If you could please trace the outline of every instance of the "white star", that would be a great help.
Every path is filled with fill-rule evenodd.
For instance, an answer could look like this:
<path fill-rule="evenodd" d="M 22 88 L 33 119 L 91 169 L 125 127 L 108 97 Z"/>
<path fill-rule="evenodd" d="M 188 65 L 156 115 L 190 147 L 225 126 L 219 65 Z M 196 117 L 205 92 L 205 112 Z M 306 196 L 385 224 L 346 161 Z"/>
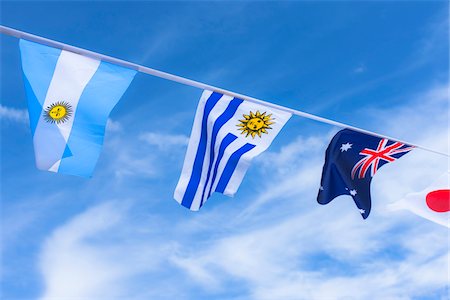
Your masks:
<path fill-rule="evenodd" d="M 342 153 L 343 152 L 349 150 L 352 146 L 353 145 L 347 142 L 346 144 L 342 144 L 340 149 Z"/>
<path fill-rule="evenodd" d="M 350 194 L 353 196 L 354 196 L 358 193 L 357 192 L 354 188 L 353 190 L 350 190 Z"/>
<path fill-rule="evenodd" d="M 365 210 L 361 209 L 359 209 L 359 212 L 362 214 L 366 213 L 365 212 Z"/>
<path fill-rule="evenodd" d="M 322 191 L 324 190 L 323 186 L 320 186 L 319 190 Z"/>

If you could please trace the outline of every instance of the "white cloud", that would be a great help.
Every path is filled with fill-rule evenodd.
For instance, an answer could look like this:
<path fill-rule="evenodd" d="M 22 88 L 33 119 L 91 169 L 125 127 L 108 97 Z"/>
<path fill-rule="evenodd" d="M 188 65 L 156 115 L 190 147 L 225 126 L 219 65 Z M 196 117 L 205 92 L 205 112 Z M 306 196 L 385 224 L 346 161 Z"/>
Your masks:
<path fill-rule="evenodd" d="M 357 67 L 353 69 L 353 73 L 357 74 L 364 73 L 366 71 L 366 67 L 364 65 L 361 65 L 357 66 Z"/>
<path fill-rule="evenodd" d="M 108 176 L 114 174 L 116 178 L 121 179 L 138 176 L 144 178 L 152 178 L 158 174 L 158 164 L 155 153 L 152 152 L 145 149 L 135 141 L 128 139 L 131 138 L 137 139 L 137 136 L 125 136 L 117 135 L 111 138 L 110 138 L 105 141 L 105 148 L 103 152 L 109 156 L 108 164 L 103 168 L 105 169 L 97 168 Z"/>
<path fill-rule="evenodd" d="M 323 152 L 327 142 L 321 137 L 298 138 L 275 153 L 268 153 L 265 159 L 270 162 L 271 170 L 283 179 L 271 182 L 270 186 L 253 199 L 243 213 L 229 220 L 237 230 L 215 241 L 211 246 L 183 259 L 183 268 L 190 275 L 194 265 L 196 273 L 216 274 L 216 280 L 224 282 L 229 278 L 239 278 L 249 286 L 251 299 L 404 299 L 432 294 L 448 286 L 449 249 L 447 242 L 448 230 L 411 214 L 394 214 L 382 209 L 388 203 L 400 199 L 404 194 L 421 188 L 447 168 L 445 157 L 417 149 L 393 164 L 384 166 L 377 174 L 372 183 L 372 196 L 374 208 L 369 219 L 362 221 L 350 197 L 339 197 L 326 206 L 319 206 L 314 202 L 323 158 Z M 449 137 L 447 124 L 448 120 L 447 110 L 441 108 L 447 104 L 446 86 L 439 86 L 421 95 L 407 107 L 384 112 L 374 111 L 370 114 L 374 120 L 392 131 L 396 135 L 441 151 L 447 151 Z M 194 276 L 200 285 L 208 286 L 209 279 Z M 324 256 L 323 264 L 317 256 Z"/>
<path fill-rule="evenodd" d="M 248 226 L 245 233 L 235 234 L 217 240 L 209 249 L 197 249 L 192 256 L 183 258 L 185 271 L 201 285 L 207 287 L 211 279 L 203 280 L 191 272 L 192 267 L 198 274 L 200 266 L 208 276 L 215 274 L 217 280 L 225 282 L 230 278 L 245 282 L 249 287 L 251 299 L 362 299 L 366 298 L 389 299 L 425 294 L 446 285 L 446 245 L 442 243 L 442 231 L 430 232 L 428 228 L 420 232 L 410 232 L 398 241 L 391 241 L 393 247 L 399 247 L 398 252 L 405 252 L 405 258 L 393 259 L 379 257 L 378 250 L 388 251 L 390 247 L 382 248 L 383 238 L 388 230 L 392 230 L 392 224 L 360 224 L 361 220 L 354 219 L 349 212 L 340 209 L 333 213 L 316 211 L 308 214 L 298 213 L 281 224 L 265 226 L 256 230 L 249 230 Z M 413 248 L 404 245 L 412 240 L 432 243 L 427 244 L 427 254 L 423 256 L 416 256 Z M 337 222 L 332 218 L 333 214 L 340 215 Z M 321 263 L 317 255 L 323 256 L 325 262 Z"/>
<path fill-rule="evenodd" d="M 325 206 L 318 205 L 315 200 L 326 146 L 335 130 L 331 130 L 328 136 L 299 137 L 278 151 L 266 153 L 264 158 L 257 158 L 262 168 L 252 170 L 263 177 L 271 184 L 249 187 L 250 191 L 215 206 L 206 205 L 202 212 L 180 216 L 154 222 L 155 228 L 143 234 L 141 228 L 148 228 L 152 221 L 151 215 L 144 221 L 132 221 L 133 215 L 126 207 L 113 202 L 92 208 L 59 227 L 48 239 L 41 254 L 40 264 L 46 288 L 42 299 L 76 297 L 88 299 L 123 297 L 129 299 L 156 298 L 195 299 L 199 290 L 210 298 L 218 298 L 229 290 L 230 285 L 238 285 L 242 299 L 407 299 L 438 293 L 448 286 L 448 230 L 406 212 L 392 213 L 382 209 L 389 203 L 414 190 L 419 190 L 447 167 L 447 158 L 416 149 L 394 163 L 383 166 L 374 178 L 372 185 L 373 210 L 369 218 L 363 221 L 350 197 L 342 196 Z M 448 116 L 442 108 L 446 105 L 445 86 L 439 86 L 421 95 L 407 107 L 383 111 L 366 111 L 377 130 L 388 129 L 393 135 L 446 152 L 448 141 Z M 135 278 L 151 278 L 136 285 Z M 150 140 L 156 140 L 159 134 L 152 134 Z M 176 137 L 171 145 L 177 145 L 179 141 Z M 164 271 L 171 275 L 163 277 Z"/>
<path fill-rule="evenodd" d="M 0 117 L 2 120 L 28 125 L 29 123 L 29 118 L 27 110 L 14 108 L 5 106 L 1 104 L 0 105 Z"/>
<path fill-rule="evenodd" d="M 181 155 L 188 142 L 189 138 L 183 135 L 174 135 L 152 132 L 146 132 L 139 135 L 127 134 L 117 134 L 109 138 L 105 142 L 105 148 L 104 152 L 109 156 L 109 162 L 102 171 L 109 177 L 112 171 L 117 179 L 123 179 L 131 177 L 152 178 L 160 175 L 161 170 L 167 168 L 175 158 Z M 113 130 L 118 133 L 122 133 L 121 125 L 113 125 L 119 129 Z"/>
<path fill-rule="evenodd" d="M 75 298 L 80 298 L 91 296 L 100 285 L 103 293 L 107 292 L 109 284 L 120 276 L 120 272 L 108 258 L 108 253 L 101 253 L 98 248 L 89 246 L 84 243 L 85 239 L 95 234 L 99 234 L 113 225 L 118 221 L 119 216 L 110 210 L 106 210 L 101 208 L 97 208 L 83 215 L 79 216 L 74 220 L 56 231 L 50 239 L 46 243 L 41 263 L 44 275 L 47 279 L 46 291 L 43 299 L 61 298 L 69 296 Z"/>
<path fill-rule="evenodd" d="M 156 243 L 146 241 L 141 231 L 141 241 L 134 239 L 139 235 L 135 232 L 130 236 L 129 225 L 134 222 L 126 218 L 130 203 L 126 201 L 111 201 L 92 207 L 61 226 L 51 234 L 44 244 L 39 262 L 39 266 L 44 276 L 45 291 L 41 298 L 46 300 L 55 299 L 110 299 L 120 297 L 132 298 L 132 293 L 124 288 L 125 283 L 135 275 L 161 268 L 159 264 L 164 258 L 165 249 Z"/>
<path fill-rule="evenodd" d="M 116 121 L 113 120 L 108 118 L 106 126 L 106 131 L 109 132 L 114 133 L 121 132 L 122 130 L 122 126 L 120 122 Z"/>
<path fill-rule="evenodd" d="M 80 298 L 92 297 L 99 288 L 104 292 L 109 291 L 108 284 L 120 277 L 121 270 L 112 262 L 109 251 L 102 252 L 99 248 L 91 247 L 85 244 L 86 239 L 95 235 L 104 232 L 120 221 L 120 215 L 110 207 L 97 207 L 77 217 L 67 224 L 55 231 L 45 244 L 40 263 L 44 275 L 46 280 L 46 291 L 42 299 L 54 299 L 67 297 Z M 98 296 L 108 296 L 107 295 L 96 295 Z M 109 287 L 114 289 L 114 285 Z"/>
<path fill-rule="evenodd" d="M 176 135 L 166 134 L 151 132 L 145 132 L 147 133 L 142 133 L 139 137 L 140 140 L 145 142 L 150 145 L 155 146 L 162 150 L 166 150 L 173 147 L 184 146 L 188 145 L 189 137 L 184 135 Z"/>

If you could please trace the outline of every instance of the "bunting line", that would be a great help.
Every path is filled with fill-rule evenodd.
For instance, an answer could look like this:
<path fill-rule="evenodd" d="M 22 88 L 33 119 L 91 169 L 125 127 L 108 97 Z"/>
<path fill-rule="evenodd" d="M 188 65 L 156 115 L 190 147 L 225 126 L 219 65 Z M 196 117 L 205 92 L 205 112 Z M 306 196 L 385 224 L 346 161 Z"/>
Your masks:
<path fill-rule="evenodd" d="M 18 38 L 27 40 L 43 44 L 52 47 L 68 51 L 121 66 L 143 73 L 171 81 L 205 90 L 209 90 L 255 103 L 260 104 L 287 112 L 295 115 L 342 128 L 348 128 L 355 131 L 374 136 L 396 141 L 413 146 L 420 149 L 437 154 L 450 157 L 449 154 L 432 149 L 419 145 L 381 134 L 319 116 L 298 110 L 293 109 L 234 92 L 180 76 L 154 69 L 127 61 L 77 47 L 42 37 L 1 25 L 0 26 L 0 33 Z"/>

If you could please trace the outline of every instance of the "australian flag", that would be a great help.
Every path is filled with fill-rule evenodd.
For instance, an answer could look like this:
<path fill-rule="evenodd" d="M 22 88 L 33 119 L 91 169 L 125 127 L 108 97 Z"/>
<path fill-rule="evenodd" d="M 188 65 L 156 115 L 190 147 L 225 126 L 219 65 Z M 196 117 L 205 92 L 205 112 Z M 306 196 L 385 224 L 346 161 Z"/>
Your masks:
<path fill-rule="evenodd" d="M 347 129 L 343 129 L 336 134 L 331 141 L 326 151 L 325 163 L 323 168 L 321 184 L 317 199 L 320 204 L 327 204 L 339 195 L 350 195 L 353 199 L 361 214 L 364 219 L 368 218 L 371 208 L 370 185 L 372 178 L 378 169 L 383 165 L 394 161 L 415 148 L 409 145 L 387 139 L 369 135 Z"/>

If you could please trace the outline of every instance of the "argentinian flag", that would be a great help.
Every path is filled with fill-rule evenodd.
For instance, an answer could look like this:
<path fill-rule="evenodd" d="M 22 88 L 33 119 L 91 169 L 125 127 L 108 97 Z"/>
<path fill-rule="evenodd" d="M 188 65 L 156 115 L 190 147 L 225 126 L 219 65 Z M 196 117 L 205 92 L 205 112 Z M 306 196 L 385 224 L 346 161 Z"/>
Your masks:
<path fill-rule="evenodd" d="M 253 158 L 260 154 L 267 149 L 285 124 L 290 119 L 291 114 L 280 110 L 249 102 L 245 102 L 241 99 L 205 90 L 202 95 L 197 109 L 181 176 L 173 196 L 182 205 L 192 210 L 197 210 L 203 205 L 214 191 L 229 196 L 234 196 Z"/>
<path fill-rule="evenodd" d="M 39 169 L 86 177 L 91 177 L 99 156 L 103 142 L 106 124 L 109 114 L 128 87 L 137 72 L 135 71 L 70 52 L 50 47 L 24 40 L 20 40 L 20 47 L 25 86 L 27 95 L 31 130 L 33 137 L 36 164 Z"/>

